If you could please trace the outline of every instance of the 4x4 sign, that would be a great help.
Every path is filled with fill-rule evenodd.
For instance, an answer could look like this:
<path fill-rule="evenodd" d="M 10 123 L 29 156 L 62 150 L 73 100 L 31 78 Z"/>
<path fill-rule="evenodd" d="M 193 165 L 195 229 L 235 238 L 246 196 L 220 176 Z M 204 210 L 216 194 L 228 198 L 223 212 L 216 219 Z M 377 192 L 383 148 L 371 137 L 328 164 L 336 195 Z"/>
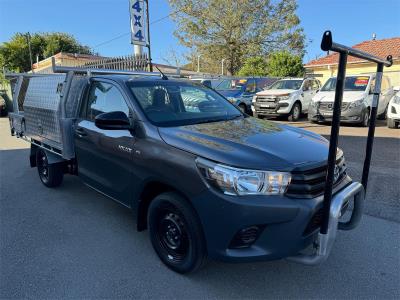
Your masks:
<path fill-rule="evenodd" d="M 131 44 L 145 46 L 147 45 L 147 38 L 145 32 L 145 28 L 144 5 L 144 1 L 142 0 L 130 0 L 130 7 L 131 29 Z"/>

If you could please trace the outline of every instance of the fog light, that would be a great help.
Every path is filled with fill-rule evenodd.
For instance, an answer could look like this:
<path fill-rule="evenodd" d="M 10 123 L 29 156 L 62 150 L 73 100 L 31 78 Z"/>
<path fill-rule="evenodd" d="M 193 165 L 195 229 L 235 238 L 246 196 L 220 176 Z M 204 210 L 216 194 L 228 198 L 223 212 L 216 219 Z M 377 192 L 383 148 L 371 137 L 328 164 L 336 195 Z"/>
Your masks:
<path fill-rule="evenodd" d="M 240 230 L 236 233 L 230 244 L 229 248 L 234 249 L 245 248 L 251 246 L 258 238 L 265 226 L 254 225 Z"/>

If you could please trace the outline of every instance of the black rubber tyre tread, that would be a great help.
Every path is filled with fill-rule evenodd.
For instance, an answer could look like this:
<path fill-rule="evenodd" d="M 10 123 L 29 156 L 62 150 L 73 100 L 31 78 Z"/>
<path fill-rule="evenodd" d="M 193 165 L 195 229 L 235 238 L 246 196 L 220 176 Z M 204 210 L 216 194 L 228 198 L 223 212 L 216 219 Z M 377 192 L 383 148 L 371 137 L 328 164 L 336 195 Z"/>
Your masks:
<path fill-rule="evenodd" d="M 161 260 L 166 266 L 174 271 L 182 274 L 194 272 L 203 266 L 206 260 L 206 245 L 202 228 L 199 218 L 194 210 L 185 198 L 174 192 L 167 192 L 157 195 L 151 202 L 148 211 L 148 225 L 151 242 L 155 251 Z M 177 209 L 183 219 L 188 235 L 191 247 L 190 252 L 183 262 L 179 264 L 170 261 L 166 255 L 163 255 L 155 230 L 157 230 L 157 224 L 156 220 L 157 216 L 158 208 L 164 205 L 171 205 Z"/>
<path fill-rule="evenodd" d="M 38 150 L 36 154 L 36 163 L 38 171 L 38 174 L 41 181 L 45 186 L 51 188 L 55 187 L 60 186 L 63 180 L 64 173 L 63 170 L 63 166 L 60 164 L 54 164 L 48 165 L 47 170 L 48 168 L 48 177 L 47 179 L 42 176 L 40 172 L 39 166 L 40 162 L 39 161 L 44 153 L 45 156 L 46 154 L 46 158 L 47 160 L 47 155 L 45 151 L 43 150 Z"/>
<path fill-rule="evenodd" d="M 296 122 L 299 121 L 299 120 L 301 116 L 302 112 L 301 108 L 302 109 L 301 105 L 298 100 L 297 102 L 294 103 L 290 113 L 288 117 L 288 120 L 292 122 Z M 300 115 L 296 118 L 294 118 L 293 114 L 295 106 L 298 106 L 300 111 L 299 114 Z"/>

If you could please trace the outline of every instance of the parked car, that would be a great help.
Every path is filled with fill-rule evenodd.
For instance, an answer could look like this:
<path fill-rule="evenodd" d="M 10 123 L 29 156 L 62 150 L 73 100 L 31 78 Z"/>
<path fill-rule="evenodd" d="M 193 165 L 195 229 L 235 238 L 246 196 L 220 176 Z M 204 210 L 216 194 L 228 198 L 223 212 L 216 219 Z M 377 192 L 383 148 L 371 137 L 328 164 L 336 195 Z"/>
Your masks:
<path fill-rule="evenodd" d="M 294 261 L 311 264 L 322 261 L 329 253 L 338 228 L 339 212 L 344 212 L 348 202 L 357 199 L 362 202 L 364 191 L 361 184 L 352 181 L 347 172 L 343 151 L 337 150 L 331 206 L 327 208 L 330 214 L 329 231 L 323 234 L 323 241 L 319 232 L 321 219 L 329 143 L 325 138 L 302 129 L 249 117 L 215 91 L 192 82 L 138 73 L 134 76 L 106 74 L 107 70 L 92 71 L 84 76 L 75 76 L 71 68 L 54 67 L 56 71 L 68 74 L 24 75 L 27 91 L 14 91 L 24 111 L 16 111 L 10 114 L 11 134 L 31 142 L 30 161 L 31 167 L 36 167 L 41 181 L 47 188 L 61 185 L 65 174 L 77 175 L 88 186 L 135 211 L 138 231 L 148 229 L 152 244 L 160 259 L 172 270 L 182 273 L 193 271 L 201 266 L 206 256 L 224 261 L 241 262 L 278 259 L 292 256 Z M 324 250 L 300 260 L 300 251 L 322 239 Z M 360 217 L 363 205 L 356 205 L 354 210 Z M 75 71 L 82 75 L 82 69 L 78 67 Z"/>
<path fill-rule="evenodd" d="M 0 116 L 5 116 L 7 113 L 7 107 L 5 99 L 0 95 Z"/>
<path fill-rule="evenodd" d="M 292 121 L 297 121 L 300 117 L 302 113 L 307 113 L 309 105 L 313 96 L 315 95 L 320 88 L 321 85 L 318 79 L 312 78 L 290 78 L 288 79 L 282 79 L 277 81 L 267 89 L 258 93 L 253 97 L 252 106 L 253 116 L 260 118 L 266 117 L 287 116 Z"/>
<path fill-rule="evenodd" d="M 351 123 L 355 123 L 368 127 L 373 96 L 373 91 L 375 83 L 375 74 L 362 75 L 346 76 L 342 103 L 341 112 L 341 122 Z M 318 122 L 331 121 L 333 110 L 333 106 L 336 83 L 336 77 L 331 77 L 324 85 L 319 92 L 312 100 L 309 110 L 309 120 L 312 122 Z M 381 92 L 377 113 L 378 118 L 385 118 L 389 101 L 394 93 L 393 89 L 390 84 L 389 78 L 384 75 L 382 79 Z"/>
<path fill-rule="evenodd" d="M 390 128 L 395 128 L 399 127 L 400 123 L 400 91 L 398 91 L 392 98 L 389 103 L 388 109 L 387 112 L 387 126 Z"/>
<path fill-rule="evenodd" d="M 215 88 L 218 92 L 224 96 L 232 103 L 239 107 L 244 113 L 252 114 L 251 106 L 251 102 L 253 97 L 257 92 L 261 91 L 270 85 L 278 79 L 274 78 L 268 78 L 266 77 L 262 78 L 248 77 L 246 78 L 228 78 L 224 80 Z"/>
<path fill-rule="evenodd" d="M 198 82 L 210 88 L 214 88 L 215 89 L 222 81 L 221 79 L 217 78 L 193 78 L 189 79 L 195 82 Z"/>

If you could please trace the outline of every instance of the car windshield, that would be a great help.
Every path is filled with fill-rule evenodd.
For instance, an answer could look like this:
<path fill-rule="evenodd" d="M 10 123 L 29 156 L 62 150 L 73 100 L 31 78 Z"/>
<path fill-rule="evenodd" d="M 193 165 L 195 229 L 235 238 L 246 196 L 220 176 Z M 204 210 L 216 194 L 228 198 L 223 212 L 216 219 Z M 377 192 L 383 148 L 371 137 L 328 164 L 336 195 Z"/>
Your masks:
<path fill-rule="evenodd" d="M 211 89 L 202 86 L 198 84 L 168 80 L 164 81 L 144 82 L 129 82 L 128 85 L 140 106 L 149 120 L 154 124 L 161 127 L 177 126 L 222 121 L 238 118 L 244 116 L 238 109 L 217 93 Z"/>
<path fill-rule="evenodd" d="M 301 80 L 278 80 L 267 89 L 289 89 L 296 90 L 300 89 L 301 85 L 303 81 Z"/>
<path fill-rule="evenodd" d="M 365 91 L 368 85 L 369 81 L 369 77 L 367 76 L 353 76 L 351 77 L 346 77 L 344 87 L 344 91 Z M 330 78 L 324 85 L 321 90 L 322 91 L 335 91 L 337 78 Z"/>
<path fill-rule="evenodd" d="M 219 90 L 241 90 L 245 88 L 247 81 L 247 79 L 225 79 L 214 89 Z"/>

